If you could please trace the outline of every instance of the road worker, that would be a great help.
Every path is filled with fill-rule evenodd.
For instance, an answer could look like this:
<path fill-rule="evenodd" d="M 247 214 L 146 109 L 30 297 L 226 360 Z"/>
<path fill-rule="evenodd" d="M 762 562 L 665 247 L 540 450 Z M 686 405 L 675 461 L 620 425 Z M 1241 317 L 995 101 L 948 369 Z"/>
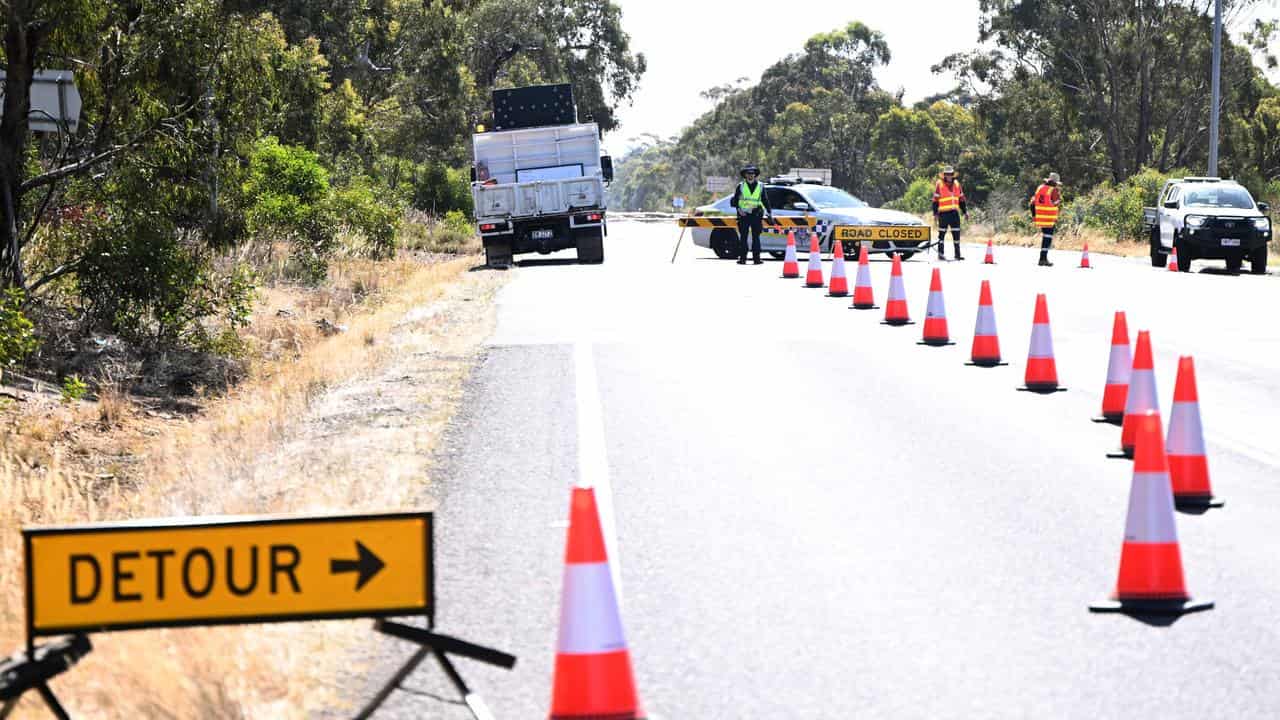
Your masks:
<path fill-rule="evenodd" d="M 763 182 L 758 182 L 759 170 L 754 164 L 748 164 L 739 172 L 743 180 L 736 188 L 730 204 L 736 208 L 739 233 L 739 258 L 736 264 L 745 265 L 748 249 L 748 236 L 751 234 L 753 263 L 757 265 L 762 264 L 761 255 L 761 235 L 763 227 L 763 219 L 766 215 L 772 220 L 772 211 L 768 204 Z"/>
<path fill-rule="evenodd" d="M 932 208 L 936 226 L 938 230 L 938 259 L 944 260 L 945 237 L 947 230 L 951 230 L 954 247 L 954 260 L 963 260 L 960 244 L 960 236 L 961 214 L 967 219 L 967 202 L 962 186 L 955 178 L 955 169 L 951 166 L 944 166 L 940 179 L 935 184 L 932 200 Z"/>
<path fill-rule="evenodd" d="M 1059 210 L 1062 201 L 1059 174 L 1052 171 L 1045 180 L 1038 188 L 1030 200 L 1035 225 L 1040 229 L 1042 236 L 1041 252 L 1038 265 L 1043 266 L 1053 266 L 1047 257 L 1051 247 L 1058 218 Z"/>

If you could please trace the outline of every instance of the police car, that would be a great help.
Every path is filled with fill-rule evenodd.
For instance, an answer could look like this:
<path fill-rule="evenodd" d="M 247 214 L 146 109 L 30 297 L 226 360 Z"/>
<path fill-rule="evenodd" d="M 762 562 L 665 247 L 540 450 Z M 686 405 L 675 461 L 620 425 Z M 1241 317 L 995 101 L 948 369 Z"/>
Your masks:
<path fill-rule="evenodd" d="M 791 177 L 772 177 L 765 184 L 766 197 L 775 217 L 809 217 L 814 218 L 822 252 L 829 252 L 835 240 L 843 242 L 846 258 L 856 258 L 856 248 L 865 241 L 870 243 L 872 252 L 899 253 L 904 260 L 926 249 L 932 240 L 931 227 L 910 213 L 870 207 L 867 203 L 840 189 L 822 184 L 819 180 Z M 694 244 L 711 249 L 722 259 L 737 258 L 737 229 L 693 227 L 691 231 Z M 786 229 L 766 228 L 761 237 L 762 249 L 777 258 L 782 258 L 786 247 Z M 736 218 L 736 209 L 730 205 L 731 195 L 710 204 L 695 208 L 694 216 Z M 798 251 L 805 253 L 809 246 L 808 230 L 796 230 Z"/>

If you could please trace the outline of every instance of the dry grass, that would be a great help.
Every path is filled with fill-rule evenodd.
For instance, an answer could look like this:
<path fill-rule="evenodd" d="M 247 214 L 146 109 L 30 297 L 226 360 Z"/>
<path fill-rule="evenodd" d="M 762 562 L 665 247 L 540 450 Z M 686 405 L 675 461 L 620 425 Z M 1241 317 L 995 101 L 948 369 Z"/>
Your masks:
<path fill-rule="evenodd" d="M 1087 241 L 1091 253 L 1101 253 L 1133 257 L 1146 256 L 1149 252 L 1148 246 L 1144 243 L 1121 240 L 1095 229 L 1078 226 L 1061 229 L 1055 234 L 1054 248 L 1065 250 L 1081 250 Z M 993 233 L 989 225 L 975 224 L 965 228 L 965 241 L 985 243 L 989 237 L 998 245 L 1032 248 L 1040 248 L 1041 238 L 1039 232 L 1023 233 Z"/>
<path fill-rule="evenodd" d="M 403 506 L 414 488 L 410 483 L 375 482 L 374 476 L 305 478 L 273 477 L 254 470 L 262 457 L 286 438 L 289 430 L 325 389 L 373 368 L 396 352 L 393 344 L 381 342 L 411 309 L 435 301 L 477 261 L 468 257 L 426 266 L 406 260 L 387 263 L 347 261 L 337 266 L 334 287 L 302 293 L 280 289 L 267 291 L 248 340 L 258 360 L 250 364 L 249 377 L 192 421 L 142 417 L 118 388 L 102 390 L 98 403 L 5 411 L 0 417 L 19 418 L 0 428 L 0 637 L 16 648 L 23 634 L 22 564 L 19 528 L 27 525 L 144 517 L 379 509 Z M 297 718 L 334 700 L 314 679 L 335 676 L 351 645 L 369 629 L 356 623 L 319 624 L 146 631 L 100 636 L 95 652 L 55 686 L 77 716 L 100 718 Z M 88 423 L 100 434 L 115 427 L 120 471 L 87 471 L 82 453 L 93 455 L 96 469 L 106 462 L 92 443 L 67 441 Z M 317 315 L 349 330 L 325 338 L 311 323 Z M 28 717 L 43 716 L 40 707 L 29 698 L 21 707 Z M 376 300 L 357 312 L 361 298 Z M 291 317 L 277 315 L 288 307 Z"/>

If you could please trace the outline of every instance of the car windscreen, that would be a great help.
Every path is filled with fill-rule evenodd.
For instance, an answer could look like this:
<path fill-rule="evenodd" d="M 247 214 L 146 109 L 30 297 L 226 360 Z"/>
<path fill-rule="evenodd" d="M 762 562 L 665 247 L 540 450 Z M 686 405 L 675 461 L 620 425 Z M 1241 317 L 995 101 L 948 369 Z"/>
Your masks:
<path fill-rule="evenodd" d="M 1250 194 L 1242 187 L 1220 187 L 1199 188 L 1186 191 L 1183 204 L 1188 207 L 1203 207 L 1245 209 L 1252 209 L 1254 206 Z"/>
<path fill-rule="evenodd" d="M 808 197 L 815 208 L 819 209 L 834 208 L 847 208 L 866 207 L 867 203 L 842 190 L 828 187 L 806 187 L 803 191 Z"/>

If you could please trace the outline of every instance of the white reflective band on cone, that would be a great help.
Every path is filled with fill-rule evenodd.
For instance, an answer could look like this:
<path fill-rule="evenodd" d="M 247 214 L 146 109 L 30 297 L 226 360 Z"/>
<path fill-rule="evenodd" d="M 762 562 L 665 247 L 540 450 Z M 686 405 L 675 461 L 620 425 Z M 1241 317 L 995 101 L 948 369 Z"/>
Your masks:
<path fill-rule="evenodd" d="M 1047 324 L 1033 324 L 1029 353 L 1029 358 L 1053 358 L 1053 346 L 1050 328 Z"/>
<path fill-rule="evenodd" d="M 902 276 L 892 276 L 888 296 L 888 300 L 905 300 L 905 291 Z"/>
<path fill-rule="evenodd" d="M 795 245 L 790 243 L 786 246 L 784 262 L 798 262 L 797 254 Z"/>
<path fill-rule="evenodd" d="M 821 269 L 821 253 L 811 253 L 809 254 L 808 265 L 808 270 L 812 271 Z"/>
<path fill-rule="evenodd" d="M 861 287 L 870 287 L 871 285 L 870 270 L 869 265 L 864 265 L 860 263 L 858 267 L 856 282 L 856 286 Z"/>
<path fill-rule="evenodd" d="M 978 336 L 995 336 L 997 333 L 995 316 L 993 306 L 987 305 L 980 305 L 978 311 L 974 334 Z"/>
<path fill-rule="evenodd" d="M 926 312 L 926 318 L 945 318 L 945 312 L 944 299 L 941 292 L 930 292 Z"/>
<path fill-rule="evenodd" d="M 1169 434 L 1166 445 L 1168 455 L 1195 456 L 1206 454 L 1202 428 L 1197 404 L 1188 402 L 1174 402 L 1171 409 Z"/>
<path fill-rule="evenodd" d="M 1125 542 L 1148 543 L 1177 543 L 1177 538 L 1174 517 L 1174 507 L 1172 491 L 1168 473 L 1154 472 L 1136 472 L 1133 477 L 1125 529 Z"/>
<path fill-rule="evenodd" d="M 1146 410 L 1160 411 L 1156 394 L 1154 370 L 1133 370 L 1130 380 L 1125 410 L 1126 415 L 1139 414 Z"/>
<path fill-rule="evenodd" d="M 558 651 L 567 654 L 596 654 L 625 649 L 626 644 L 608 563 L 568 563 L 565 568 Z"/>
<path fill-rule="evenodd" d="M 1126 345 L 1113 345 L 1111 349 L 1106 384 L 1111 385 L 1125 385 L 1129 384 L 1132 371 L 1132 360 L 1130 346 Z"/>

